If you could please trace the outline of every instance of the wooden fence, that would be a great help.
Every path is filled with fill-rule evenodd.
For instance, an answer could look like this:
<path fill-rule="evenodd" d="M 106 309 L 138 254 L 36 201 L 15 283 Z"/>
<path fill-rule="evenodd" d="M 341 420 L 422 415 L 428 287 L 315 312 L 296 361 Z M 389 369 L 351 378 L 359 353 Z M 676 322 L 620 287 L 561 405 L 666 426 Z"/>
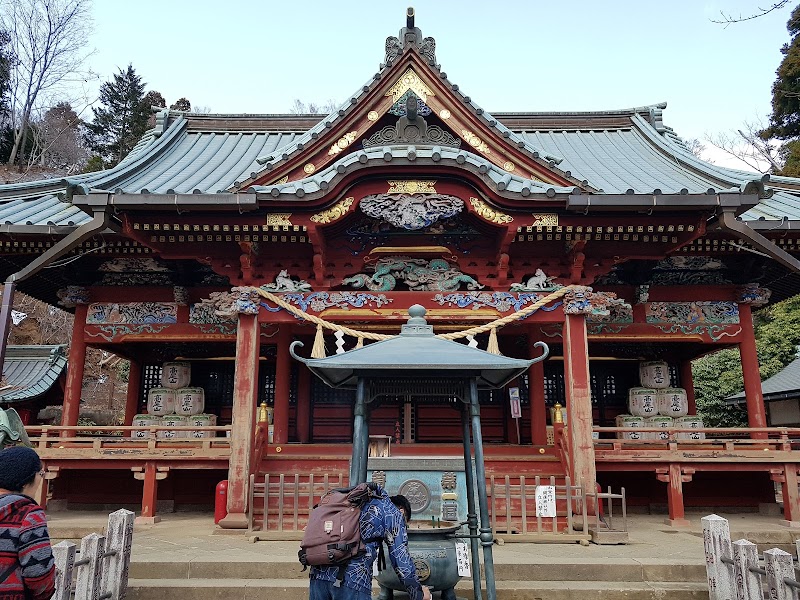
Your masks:
<path fill-rule="evenodd" d="M 490 475 L 486 481 L 492 533 L 506 541 L 563 541 L 584 542 L 590 539 L 589 527 L 590 519 L 587 515 L 587 494 L 610 507 L 613 500 L 622 501 L 622 531 L 626 531 L 625 495 L 596 492 L 589 494 L 579 485 L 572 484 L 569 478 L 510 475 Z M 324 474 L 274 473 L 251 475 L 248 517 L 250 532 L 259 532 L 256 538 L 268 540 L 285 540 L 300 539 L 311 511 L 327 491 L 347 485 L 348 475 L 342 471 Z M 556 515 L 545 517 L 536 513 L 536 490 L 540 485 L 553 486 L 555 495 Z M 596 526 L 601 527 L 598 519 Z"/>
<path fill-rule="evenodd" d="M 762 600 L 765 596 L 771 600 L 795 600 L 800 586 L 796 577 L 792 554 L 776 548 L 763 552 L 763 567 L 755 544 L 743 539 L 731 542 L 730 530 L 728 521 L 716 515 L 710 515 L 702 519 L 707 576 L 710 600 Z M 797 546 L 800 552 L 800 542 Z"/>
<path fill-rule="evenodd" d="M 106 535 L 91 534 L 83 538 L 79 550 L 73 542 L 63 541 L 53 546 L 56 568 L 56 590 L 53 600 L 70 600 L 74 589 L 74 600 L 120 600 L 124 598 L 127 590 L 128 576 L 132 544 L 134 513 L 127 510 L 121 509 L 109 515 Z"/>

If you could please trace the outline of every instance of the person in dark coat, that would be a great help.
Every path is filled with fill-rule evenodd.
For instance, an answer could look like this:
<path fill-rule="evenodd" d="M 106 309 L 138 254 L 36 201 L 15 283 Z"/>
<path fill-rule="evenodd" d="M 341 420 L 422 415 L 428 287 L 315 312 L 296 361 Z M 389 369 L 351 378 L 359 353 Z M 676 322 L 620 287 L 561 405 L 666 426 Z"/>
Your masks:
<path fill-rule="evenodd" d="M 33 499 L 41 490 L 44 474 L 41 461 L 35 451 L 27 447 L 15 446 L 0 451 L 0 597 L 4 600 L 49 600 L 55 592 L 55 566 L 44 511 Z"/>

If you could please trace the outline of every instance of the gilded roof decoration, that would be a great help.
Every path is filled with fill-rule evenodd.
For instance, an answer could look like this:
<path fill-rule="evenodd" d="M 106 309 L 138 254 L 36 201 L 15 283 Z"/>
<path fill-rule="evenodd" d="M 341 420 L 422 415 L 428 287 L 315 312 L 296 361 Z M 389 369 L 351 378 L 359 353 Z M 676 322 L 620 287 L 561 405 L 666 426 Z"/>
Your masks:
<path fill-rule="evenodd" d="M 513 172 L 516 168 L 513 162 L 509 161 L 506 161 L 503 165 L 503 169 L 509 172 Z"/>
<path fill-rule="evenodd" d="M 292 226 L 291 219 L 291 213 L 268 213 L 266 216 L 266 225 L 271 226 Z"/>
<path fill-rule="evenodd" d="M 354 201 L 354 197 L 348 197 L 343 199 L 330 208 L 315 214 L 310 217 L 311 221 L 321 224 L 325 224 L 333 222 L 341 218 L 349 209 L 352 205 Z"/>
<path fill-rule="evenodd" d="M 491 207 L 485 202 L 477 198 L 471 197 L 469 200 L 477 214 L 482 218 L 490 222 L 498 224 L 505 224 L 513 222 L 513 217 Z"/>
<path fill-rule="evenodd" d="M 312 163 L 308 163 L 304 165 L 303 170 L 305 173 L 310 175 L 314 173 L 316 170 L 316 166 Z"/>
<path fill-rule="evenodd" d="M 409 67 L 398 80 L 389 90 L 385 95 L 393 98 L 393 102 L 397 102 L 409 90 L 413 91 L 423 102 L 427 101 L 428 96 L 435 96 L 434 92 L 422 81 L 413 69 Z"/>
<path fill-rule="evenodd" d="M 390 194 L 401 193 L 411 194 L 424 193 L 437 194 L 435 187 L 436 181 L 434 180 L 388 180 L 389 190 L 386 192 Z"/>
<path fill-rule="evenodd" d="M 357 131 L 352 131 L 346 133 L 335 143 L 331 146 L 328 152 L 328 155 L 332 156 L 337 154 L 341 152 L 349 146 L 356 139 Z"/>
<path fill-rule="evenodd" d="M 533 213 L 534 221 L 531 226 L 542 227 L 551 227 L 558 226 L 559 221 L 558 218 L 558 214 L 546 213 L 543 214 Z"/>
<path fill-rule="evenodd" d="M 286 175 L 273 183 L 272 185 L 279 185 L 284 184 L 288 182 L 288 175 Z"/>
<path fill-rule="evenodd" d="M 448 120 L 452 116 L 450 111 L 447 109 L 442 109 L 439 113 L 440 118 L 444 120 Z"/>
<path fill-rule="evenodd" d="M 367 117 L 369 121 L 377 121 L 379 118 L 379 113 L 373 110 L 368 113 Z"/>
<path fill-rule="evenodd" d="M 479 137 L 473 133 L 466 129 L 462 129 L 461 134 L 462 138 L 474 148 L 480 152 L 486 154 L 492 153 L 491 152 L 486 143 Z"/>

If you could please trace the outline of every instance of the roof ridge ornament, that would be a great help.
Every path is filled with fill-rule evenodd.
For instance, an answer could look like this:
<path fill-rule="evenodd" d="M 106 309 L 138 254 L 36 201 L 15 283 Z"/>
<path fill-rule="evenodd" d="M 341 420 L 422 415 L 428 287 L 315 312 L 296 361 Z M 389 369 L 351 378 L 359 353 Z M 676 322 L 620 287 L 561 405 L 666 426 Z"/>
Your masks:
<path fill-rule="evenodd" d="M 403 53 L 407 47 L 413 47 L 424 57 L 431 66 L 436 66 L 436 60 L 435 53 L 436 43 L 433 37 L 423 38 L 421 30 L 415 26 L 415 11 L 413 7 L 408 7 L 406 11 L 406 26 L 400 30 L 398 37 L 391 36 L 387 37 L 385 45 L 385 57 L 384 61 L 387 66 L 391 66 L 395 59 Z"/>
<path fill-rule="evenodd" d="M 406 324 L 401 325 L 401 336 L 422 336 L 433 337 L 433 326 L 428 324 L 425 318 L 426 311 L 425 307 L 419 304 L 413 304 L 408 310 L 409 318 Z"/>

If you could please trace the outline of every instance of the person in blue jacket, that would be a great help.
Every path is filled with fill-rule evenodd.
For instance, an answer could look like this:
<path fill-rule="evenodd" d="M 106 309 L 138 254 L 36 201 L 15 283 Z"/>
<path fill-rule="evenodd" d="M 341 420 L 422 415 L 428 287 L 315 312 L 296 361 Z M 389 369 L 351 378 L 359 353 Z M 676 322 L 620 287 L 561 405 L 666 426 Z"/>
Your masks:
<path fill-rule="evenodd" d="M 321 567 L 317 566 L 311 567 L 310 580 L 310 600 L 371 600 L 373 564 L 378 555 L 378 540 L 384 540 L 389 550 L 389 559 L 399 579 L 406 588 L 410 600 L 431 600 L 431 594 L 428 588 L 419 583 L 414 563 L 409 553 L 405 516 L 394 504 L 383 489 L 375 486 L 376 497 L 371 498 L 361 509 L 360 523 L 361 537 L 365 541 L 366 552 L 350 561 L 345 569 L 343 581 L 338 585 L 337 578 L 339 566 Z"/>

